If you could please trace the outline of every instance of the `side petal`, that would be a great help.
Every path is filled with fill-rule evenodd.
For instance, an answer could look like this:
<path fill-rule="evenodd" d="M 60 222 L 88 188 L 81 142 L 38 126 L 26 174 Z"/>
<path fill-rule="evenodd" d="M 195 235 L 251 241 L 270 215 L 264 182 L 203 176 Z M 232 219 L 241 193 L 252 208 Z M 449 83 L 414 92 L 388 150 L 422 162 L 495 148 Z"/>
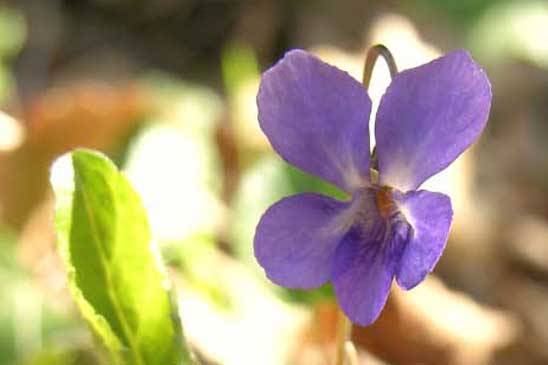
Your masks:
<path fill-rule="evenodd" d="M 377 228 L 373 231 L 365 231 L 356 226 L 350 230 L 336 250 L 334 272 L 332 281 L 339 304 L 344 312 L 352 322 L 365 326 L 375 322 L 386 302 L 394 276 L 407 238 L 408 230 L 405 223 L 393 228 L 391 233 L 385 233 L 384 222 L 376 222 Z"/>
<path fill-rule="evenodd" d="M 446 245 L 453 214 L 450 198 L 443 194 L 421 190 L 410 192 L 402 196 L 397 203 L 400 209 L 413 229 L 413 234 L 406 246 L 401 259 L 397 279 L 398 284 L 404 289 L 409 290 L 418 284 L 431 272 L 438 261 Z"/>
<path fill-rule="evenodd" d="M 260 125 L 273 147 L 285 160 L 306 172 L 322 178 L 348 192 L 354 187 L 369 181 L 369 135 L 368 124 L 372 102 L 363 86 L 346 73 L 321 61 L 313 55 L 301 50 L 294 50 L 287 53 L 283 59 L 263 74 L 257 98 Z"/>
<path fill-rule="evenodd" d="M 254 239 L 254 249 L 256 258 L 265 271 L 270 280 L 279 285 L 291 288 L 300 288 L 305 289 L 317 287 L 330 280 L 331 276 L 335 250 L 344 233 L 344 224 L 338 223 L 348 204 L 319 194 L 305 193 L 284 198 L 270 207 L 262 217 L 257 227 Z"/>
<path fill-rule="evenodd" d="M 458 50 L 422 66 L 402 72 L 395 76 L 382 99 L 378 110 L 375 128 L 381 184 L 395 187 L 403 191 L 415 190 L 429 177 L 445 168 L 476 140 L 486 124 L 490 108 L 492 95 L 489 81 L 485 73 L 472 59 L 466 51 Z"/>

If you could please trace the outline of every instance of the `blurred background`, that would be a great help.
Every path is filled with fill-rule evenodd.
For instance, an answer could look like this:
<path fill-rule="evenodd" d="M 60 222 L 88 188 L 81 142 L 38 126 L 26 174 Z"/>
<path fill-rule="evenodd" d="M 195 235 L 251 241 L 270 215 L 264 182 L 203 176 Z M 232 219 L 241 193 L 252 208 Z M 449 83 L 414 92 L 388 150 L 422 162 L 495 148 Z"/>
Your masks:
<path fill-rule="evenodd" d="M 447 248 L 433 275 L 416 289 L 404 293 L 395 286 L 383 314 L 374 325 L 353 332 L 361 364 L 423 365 L 548 364 L 548 65 L 548 3 L 544 1 L 477 0 L 383 0 L 283 0 L 21 0 L 0 2 L 0 364 L 98 364 L 93 341 L 71 300 L 55 247 L 52 225 L 53 197 L 48 184 L 49 165 L 57 156 L 80 145 L 104 151 L 125 171 L 142 197 L 155 235 L 176 286 L 186 335 L 205 364 L 244 365 L 328 365 L 333 354 L 336 308 L 330 285 L 307 292 L 285 290 L 269 283 L 253 257 L 252 239 L 260 214 L 281 196 L 311 190 L 341 197 L 335 189 L 289 166 L 276 156 L 258 127 L 255 97 L 261 73 L 291 48 L 304 48 L 360 79 L 367 47 L 381 42 L 391 49 L 400 69 L 417 66 L 456 48 L 467 48 L 490 76 L 494 95 L 490 119 L 481 140 L 445 172 L 425 184 L 425 188 L 450 193 L 456 216 Z M 377 63 L 370 92 L 375 106 L 390 80 L 384 62 Z"/>

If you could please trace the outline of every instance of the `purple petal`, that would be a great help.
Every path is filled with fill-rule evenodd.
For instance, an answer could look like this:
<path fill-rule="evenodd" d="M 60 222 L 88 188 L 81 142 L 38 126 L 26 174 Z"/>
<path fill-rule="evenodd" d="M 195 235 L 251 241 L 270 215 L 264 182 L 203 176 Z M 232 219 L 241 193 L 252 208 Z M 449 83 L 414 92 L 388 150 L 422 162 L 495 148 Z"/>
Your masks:
<path fill-rule="evenodd" d="M 453 215 L 450 198 L 443 194 L 421 190 L 407 193 L 397 203 L 413 229 L 413 235 L 406 246 L 401 259 L 399 271 L 397 275 L 397 282 L 404 289 L 411 289 L 423 280 L 433 269 L 445 248 Z"/>
<path fill-rule="evenodd" d="M 489 81 L 484 71 L 474 62 L 466 51 L 459 50 L 419 67 L 404 71 L 395 77 L 382 99 L 378 110 L 375 129 L 381 183 L 405 191 L 414 190 L 428 178 L 446 167 L 476 140 L 486 124 L 491 102 L 491 90 Z"/>
<path fill-rule="evenodd" d="M 350 230 L 336 250 L 333 278 L 333 285 L 341 308 L 352 322 L 365 326 L 374 322 L 379 315 L 386 302 L 392 281 L 395 275 L 403 249 L 408 236 L 408 227 L 405 223 L 397 222 L 390 228 L 382 219 L 374 222 L 357 226 Z"/>
<path fill-rule="evenodd" d="M 294 50 L 287 53 L 284 58 L 263 75 L 257 98 L 260 125 L 273 147 L 285 160 L 306 172 L 318 176 L 347 191 L 351 191 L 355 187 L 369 181 L 369 138 L 368 123 L 371 107 L 371 102 L 363 86 L 346 73 L 321 61 L 314 56 L 302 50 Z"/>
<path fill-rule="evenodd" d="M 348 207 L 348 203 L 340 202 L 328 197 L 317 194 L 307 193 L 285 198 L 272 205 L 262 217 L 257 227 L 254 242 L 255 256 L 269 278 L 276 284 L 292 288 L 314 288 L 326 283 L 331 277 L 335 249 L 344 234 L 343 225 L 339 224 L 341 215 Z"/>

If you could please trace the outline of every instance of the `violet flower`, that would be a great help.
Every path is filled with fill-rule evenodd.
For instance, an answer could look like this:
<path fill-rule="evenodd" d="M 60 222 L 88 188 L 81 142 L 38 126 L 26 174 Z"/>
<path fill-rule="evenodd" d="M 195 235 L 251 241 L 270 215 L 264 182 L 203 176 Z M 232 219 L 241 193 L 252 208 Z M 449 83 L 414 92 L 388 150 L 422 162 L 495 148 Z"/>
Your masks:
<path fill-rule="evenodd" d="M 452 52 L 427 64 L 396 74 L 379 105 L 375 126 L 378 172 L 371 167 L 368 123 L 371 109 L 371 101 L 365 88 L 346 73 L 301 50 L 293 50 L 263 75 L 257 98 L 260 125 L 273 147 L 283 159 L 304 171 L 330 182 L 350 195 L 350 201 L 339 201 L 316 193 L 304 193 L 284 198 L 270 207 L 259 221 L 254 240 L 254 249 L 257 260 L 274 283 L 290 288 L 313 289 L 331 280 L 342 311 L 355 323 L 367 326 L 377 318 L 386 301 L 393 279 L 404 289 L 408 290 L 420 283 L 436 264 L 446 244 L 453 215 L 450 198 L 444 194 L 417 189 L 427 179 L 445 168 L 476 140 L 486 124 L 492 96 L 489 81 L 484 71 L 462 50 Z"/>

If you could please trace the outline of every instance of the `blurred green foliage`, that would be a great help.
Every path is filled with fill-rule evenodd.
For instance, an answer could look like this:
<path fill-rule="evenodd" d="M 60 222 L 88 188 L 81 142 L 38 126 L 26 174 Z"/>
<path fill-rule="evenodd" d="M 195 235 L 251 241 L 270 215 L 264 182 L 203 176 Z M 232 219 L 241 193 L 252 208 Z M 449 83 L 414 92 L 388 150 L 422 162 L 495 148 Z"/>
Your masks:
<path fill-rule="evenodd" d="M 257 78 L 260 73 L 259 65 L 252 48 L 244 44 L 237 44 L 231 43 L 224 48 L 221 58 L 221 64 L 224 88 L 227 96 L 230 98 L 236 97 L 238 93 L 247 81 Z"/>
<path fill-rule="evenodd" d="M 7 97 L 12 90 L 15 82 L 11 69 L 11 65 L 15 57 L 23 47 L 27 32 L 25 20 L 21 12 L 12 7 L 8 7 L 4 5 L 0 5 L 0 34 L 2 35 L 0 38 L 0 102 L 5 101 Z"/>
<path fill-rule="evenodd" d="M 443 14 L 444 18 L 452 20 L 453 23 L 463 29 L 476 21 L 478 17 L 482 15 L 487 9 L 496 4 L 507 3 L 511 2 L 512 0 L 455 0 L 414 0 L 412 1 L 402 1 L 400 5 L 404 8 L 413 9 L 417 9 L 419 13 L 430 14 L 434 11 L 438 11 L 438 14 Z"/>
<path fill-rule="evenodd" d="M 16 254 L 15 245 L 16 235 L 4 227 L 0 227 L 0 364 L 25 364 L 32 360 L 32 365 L 37 357 L 42 356 L 44 347 L 59 346 L 63 335 L 69 333 L 75 336 L 78 332 L 78 328 L 71 323 L 68 313 L 50 298 L 44 295 L 43 291 L 30 273 L 19 264 L 19 260 Z M 67 353 L 73 351 L 70 344 L 63 349 Z"/>
<path fill-rule="evenodd" d="M 0 34 L 9 35 L 1 37 L 0 42 L 0 56 L 4 62 L 5 61 L 10 59 L 17 55 L 23 46 L 27 32 L 25 20 L 22 14 L 14 8 L 8 7 L 4 6 L 0 6 Z"/>
<path fill-rule="evenodd" d="M 548 32 L 548 2 L 535 0 L 525 0 L 518 3 L 502 3 L 489 8 L 485 14 L 479 18 L 476 24 L 470 29 L 468 42 L 475 55 L 492 65 L 499 63 L 504 60 L 517 59 L 544 68 L 548 68 L 548 43 L 546 39 Z"/>

